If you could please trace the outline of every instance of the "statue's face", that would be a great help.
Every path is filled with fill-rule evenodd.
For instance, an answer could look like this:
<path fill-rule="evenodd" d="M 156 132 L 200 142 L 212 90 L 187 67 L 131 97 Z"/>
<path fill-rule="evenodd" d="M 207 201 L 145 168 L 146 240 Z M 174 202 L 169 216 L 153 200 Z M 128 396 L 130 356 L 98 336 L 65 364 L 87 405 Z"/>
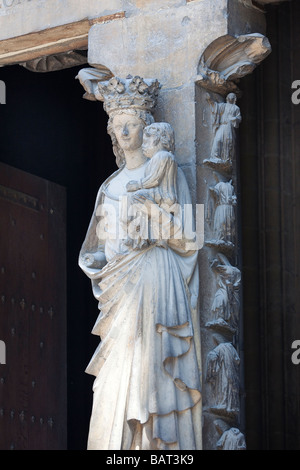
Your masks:
<path fill-rule="evenodd" d="M 142 143 L 143 154 L 148 158 L 152 158 L 152 157 L 157 151 L 161 149 L 161 147 L 158 143 L 158 141 L 157 136 L 153 133 L 145 131 L 143 135 L 143 145 Z"/>
<path fill-rule="evenodd" d="M 232 93 L 230 93 L 227 97 L 227 102 L 229 102 L 231 104 L 235 104 L 236 102 L 236 95 Z"/>
<path fill-rule="evenodd" d="M 143 131 L 144 125 L 142 121 L 137 117 L 132 115 L 126 114 L 116 115 L 113 119 L 113 129 L 117 139 L 119 145 L 124 151 L 128 150 L 131 151 L 136 150 L 142 146 L 143 138 Z"/>

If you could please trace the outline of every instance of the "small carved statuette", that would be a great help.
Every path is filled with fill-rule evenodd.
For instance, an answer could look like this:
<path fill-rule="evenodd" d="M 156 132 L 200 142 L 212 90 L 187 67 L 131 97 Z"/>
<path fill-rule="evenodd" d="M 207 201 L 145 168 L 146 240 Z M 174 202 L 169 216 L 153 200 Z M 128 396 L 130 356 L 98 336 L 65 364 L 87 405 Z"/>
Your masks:
<path fill-rule="evenodd" d="M 233 161 L 235 156 L 235 142 L 236 138 L 235 133 L 235 129 L 238 128 L 242 118 L 241 117 L 240 109 L 236 104 L 236 100 L 237 98 L 235 93 L 228 93 L 225 103 L 217 103 L 212 100 L 209 94 L 207 94 L 207 100 L 211 106 L 213 115 L 213 125 L 215 133 L 210 158 L 203 161 L 204 163 L 221 171 L 227 172 L 231 170 Z"/>
<path fill-rule="evenodd" d="M 234 247 L 233 241 L 236 235 L 235 222 L 235 212 L 234 207 L 238 201 L 234 192 L 234 188 L 231 181 L 227 182 L 218 182 L 215 186 L 210 188 L 210 192 L 212 196 L 216 207 L 214 212 L 213 229 L 213 239 L 206 241 L 206 245 L 216 247 L 220 250 L 229 250 Z"/>
<path fill-rule="evenodd" d="M 213 260 L 211 266 L 218 276 L 218 283 L 219 287 L 215 295 L 212 306 L 212 317 L 211 321 L 207 322 L 205 326 L 215 329 L 231 333 L 235 332 L 238 326 L 240 301 L 239 300 L 239 289 L 241 278 L 241 271 L 237 268 L 231 265 L 226 257 L 222 254 L 218 254 L 218 259 Z"/>
<path fill-rule="evenodd" d="M 239 401 L 239 366 L 240 360 L 236 350 L 231 343 L 221 343 L 211 351 L 210 351 L 207 357 L 207 368 L 206 379 L 212 386 L 212 397 L 215 403 L 210 408 L 211 411 L 219 415 L 231 416 L 236 415 L 239 411 L 240 404 Z"/>
<path fill-rule="evenodd" d="M 244 434 L 237 428 L 233 427 L 224 432 L 219 440 L 218 439 L 217 445 L 217 449 L 220 450 L 246 450 L 246 445 L 245 438 Z"/>

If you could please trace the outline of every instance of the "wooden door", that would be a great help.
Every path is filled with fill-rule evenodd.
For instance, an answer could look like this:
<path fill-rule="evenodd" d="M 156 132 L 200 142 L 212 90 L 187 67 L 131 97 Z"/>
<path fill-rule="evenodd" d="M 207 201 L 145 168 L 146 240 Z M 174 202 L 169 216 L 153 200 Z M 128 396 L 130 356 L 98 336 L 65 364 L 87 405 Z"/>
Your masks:
<path fill-rule="evenodd" d="M 66 197 L 64 188 L 45 180 L 0 163 L 0 340 L 5 343 L 6 364 L 0 364 L 0 449 L 35 450 L 66 449 L 66 394 L 67 390 L 66 363 L 66 221 L 65 213 Z"/>

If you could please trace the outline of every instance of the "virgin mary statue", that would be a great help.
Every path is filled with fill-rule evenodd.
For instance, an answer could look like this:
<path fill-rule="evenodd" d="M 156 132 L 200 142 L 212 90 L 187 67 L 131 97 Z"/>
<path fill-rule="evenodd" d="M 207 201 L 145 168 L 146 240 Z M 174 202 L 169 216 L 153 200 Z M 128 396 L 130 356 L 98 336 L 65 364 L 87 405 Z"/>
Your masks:
<path fill-rule="evenodd" d="M 93 403 L 88 440 L 88 450 L 190 450 L 201 449 L 200 337 L 197 310 L 198 289 L 197 252 L 186 233 L 182 215 L 186 205 L 191 203 L 188 186 L 182 170 L 178 169 L 177 183 L 178 205 L 171 211 L 165 211 L 154 202 L 130 193 L 132 200 L 140 206 L 144 221 L 149 219 L 161 229 L 159 238 L 150 240 L 138 224 L 134 225 L 139 238 L 132 245 L 133 231 L 128 230 L 132 221 L 132 216 L 121 223 L 120 209 L 127 195 L 126 186 L 129 181 L 143 179 L 147 161 L 142 149 L 143 127 L 154 122 L 152 114 L 156 103 L 159 87 L 157 80 L 146 80 L 136 77 L 123 80 L 114 77 L 108 81 L 99 83 L 96 94 L 96 99 L 104 101 L 104 108 L 109 115 L 108 128 L 119 168 L 100 187 L 89 227 L 79 255 L 79 265 L 92 282 L 93 293 L 98 302 L 100 312 L 92 332 L 100 337 L 100 343 L 85 371 L 95 376 L 93 388 Z"/>

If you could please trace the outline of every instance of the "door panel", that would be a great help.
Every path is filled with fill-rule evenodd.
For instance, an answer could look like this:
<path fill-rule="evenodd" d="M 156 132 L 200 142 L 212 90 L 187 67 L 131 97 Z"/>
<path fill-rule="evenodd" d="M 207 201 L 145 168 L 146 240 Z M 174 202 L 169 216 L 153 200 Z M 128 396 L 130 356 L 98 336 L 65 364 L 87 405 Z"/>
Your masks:
<path fill-rule="evenodd" d="M 66 449 L 66 394 L 67 390 L 66 360 L 66 224 L 65 220 L 66 196 L 64 188 L 45 180 L 0 163 L 0 340 L 4 340 L 6 347 L 6 365 L 0 365 L 0 449 Z"/>

